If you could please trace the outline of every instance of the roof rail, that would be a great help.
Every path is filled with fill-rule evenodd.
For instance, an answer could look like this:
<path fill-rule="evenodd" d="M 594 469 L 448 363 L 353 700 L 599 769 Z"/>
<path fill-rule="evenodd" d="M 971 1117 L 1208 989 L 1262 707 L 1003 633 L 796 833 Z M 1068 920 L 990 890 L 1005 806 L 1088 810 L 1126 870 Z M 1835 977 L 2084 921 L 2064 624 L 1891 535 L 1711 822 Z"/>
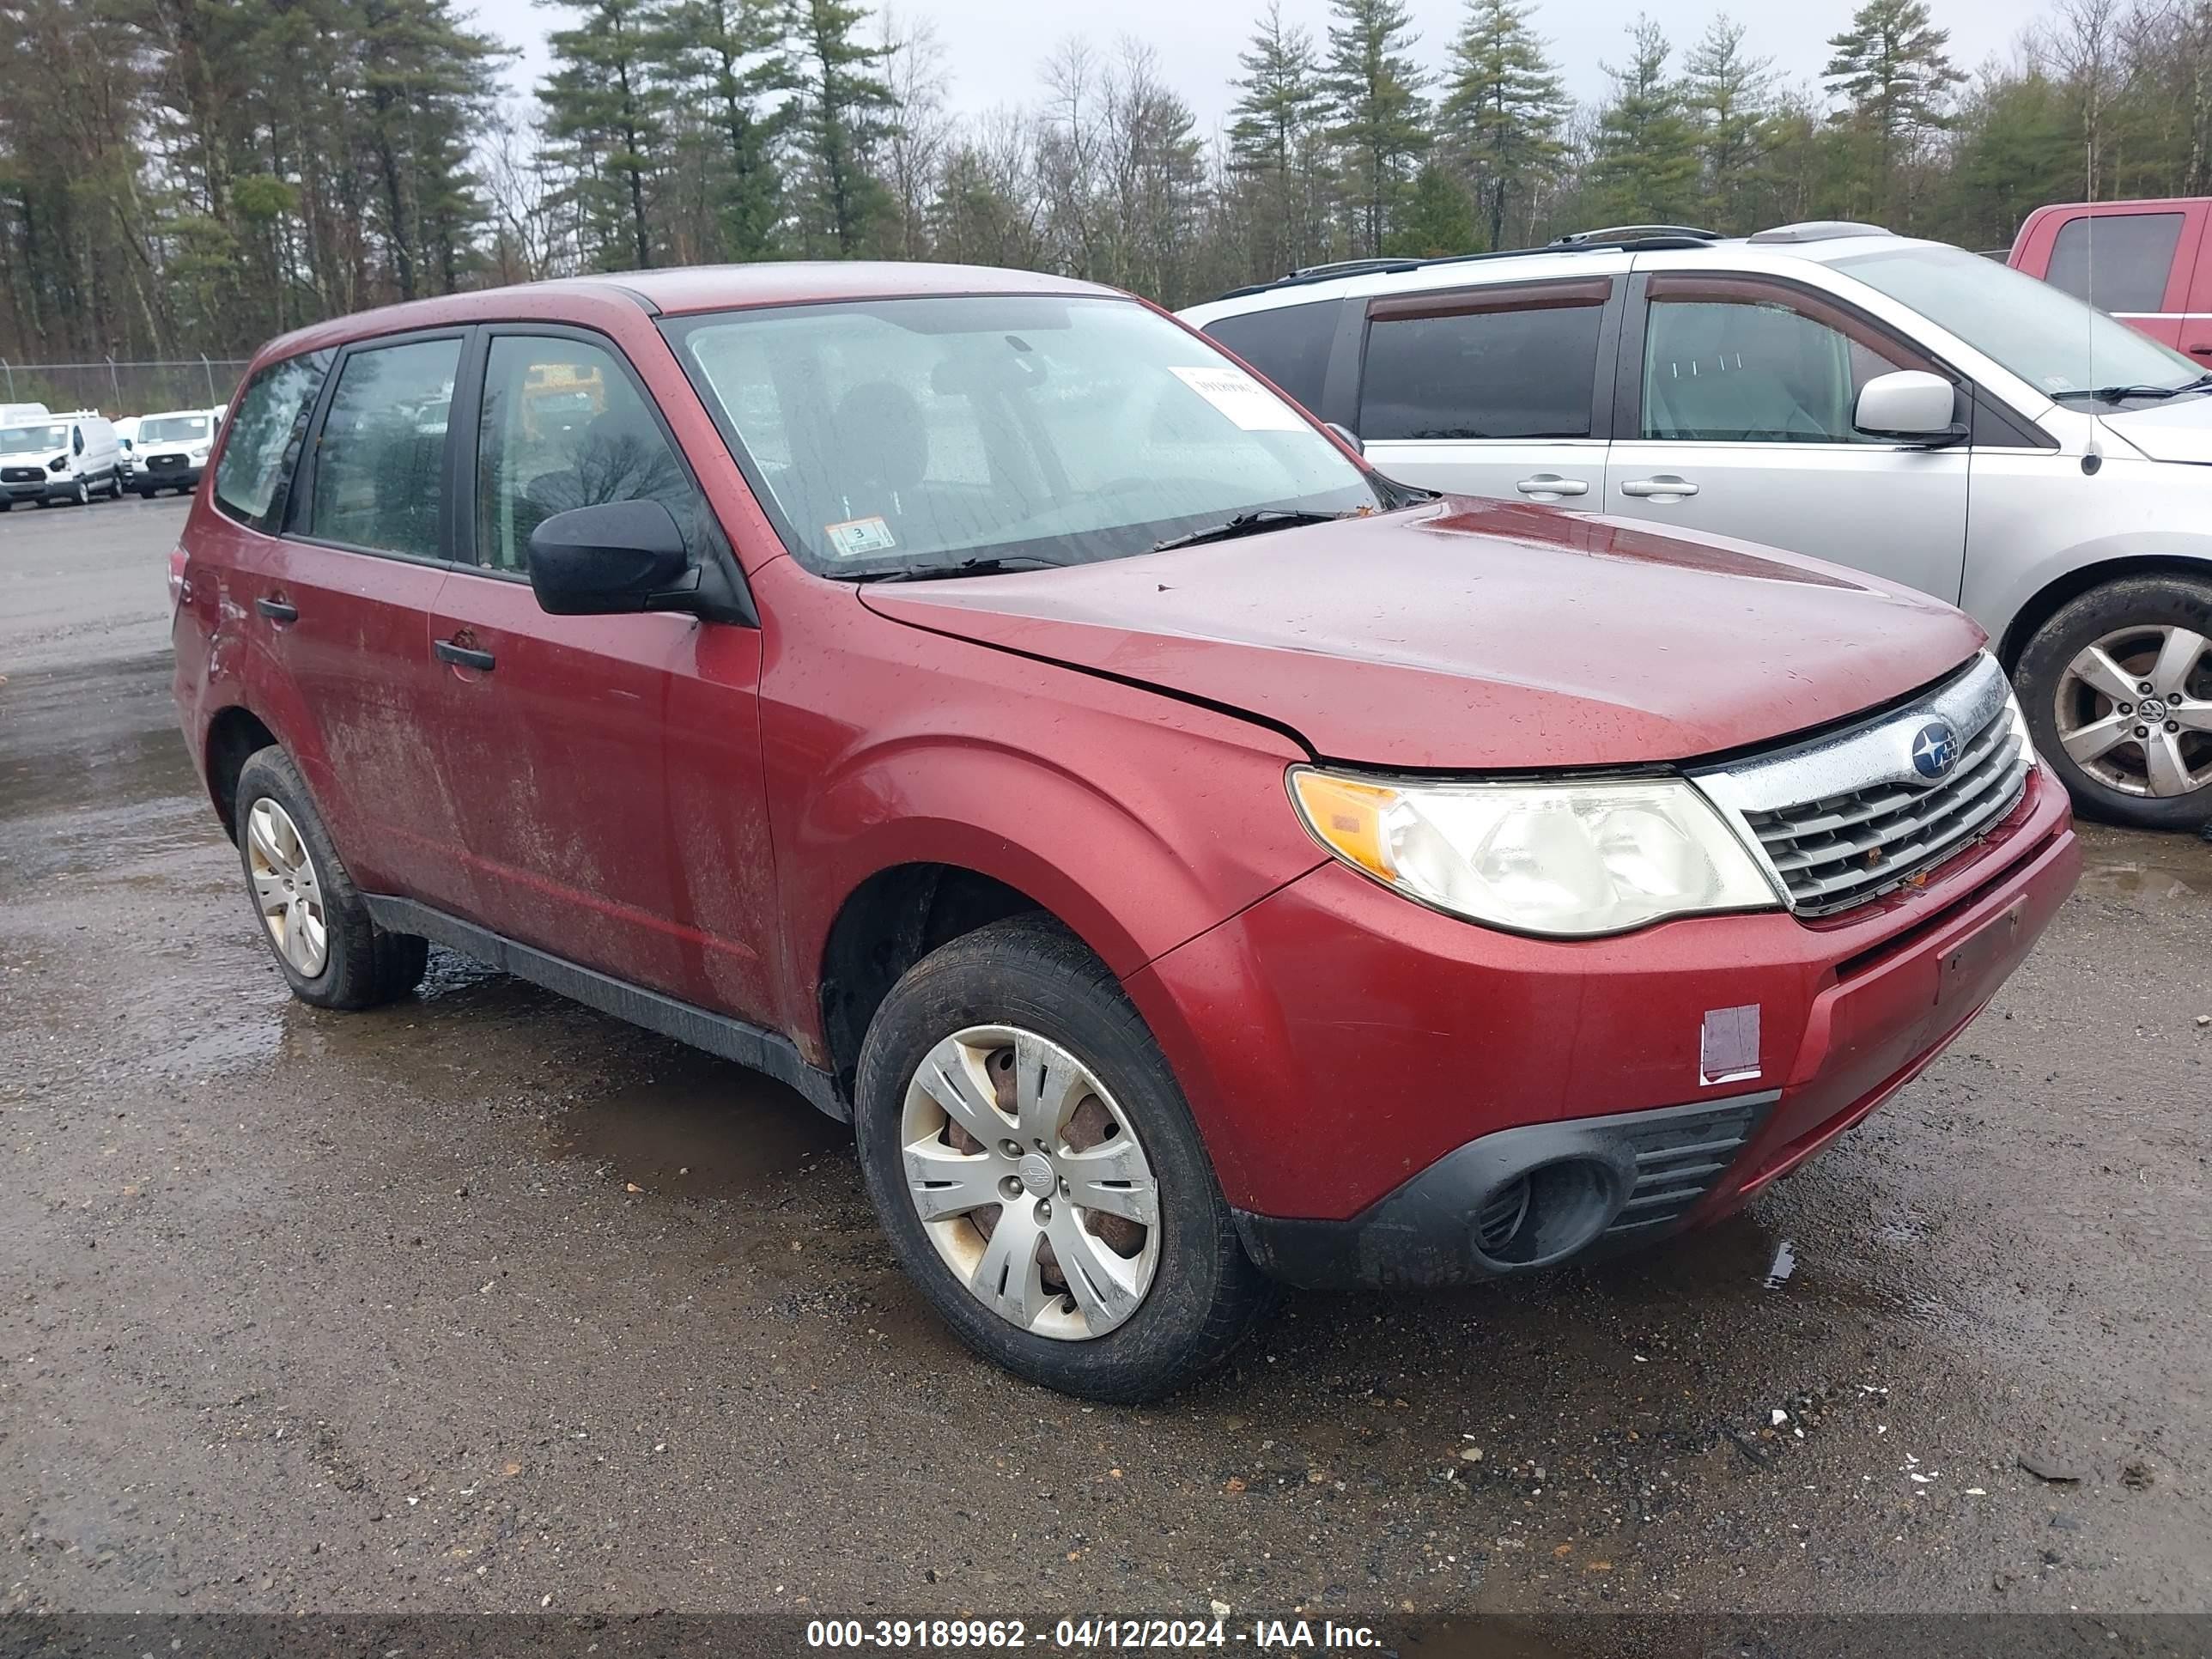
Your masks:
<path fill-rule="evenodd" d="M 1354 276 L 1390 274 L 1478 262 L 1601 250 L 1633 251 L 1699 247 L 1723 239 L 1720 233 L 1693 228 L 1670 226 L 1621 226 L 1570 234 L 1542 246 L 1420 258 L 1371 258 L 1334 262 L 1301 268 L 1281 278 L 1240 287 L 1215 296 L 1217 301 Z"/>
<path fill-rule="evenodd" d="M 1752 245 L 1800 244 L 1869 235 L 1892 236 L 1895 234 L 1883 227 L 1868 222 L 1829 220 L 1799 222 L 1764 229 L 1746 239 Z"/>
<path fill-rule="evenodd" d="M 1699 228 L 1665 224 L 1640 224 L 1608 227 L 1562 234 L 1548 246 L 1558 248 L 1579 248 L 1595 246 L 1628 246 L 1659 242 L 1670 246 L 1687 243 L 1698 244 L 1722 240 L 1720 233 Z"/>

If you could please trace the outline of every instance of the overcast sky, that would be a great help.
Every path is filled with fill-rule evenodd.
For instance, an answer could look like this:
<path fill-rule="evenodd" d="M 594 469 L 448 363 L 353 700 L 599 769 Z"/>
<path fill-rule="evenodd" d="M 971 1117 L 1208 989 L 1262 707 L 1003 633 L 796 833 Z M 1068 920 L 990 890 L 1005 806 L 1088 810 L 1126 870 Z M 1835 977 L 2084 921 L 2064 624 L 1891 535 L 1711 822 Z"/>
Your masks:
<path fill-rule="evenodd" d="M 1236 94 L 1228 85 L 1262 0 L 906 0 L 894 6 L 902 18 L 929 18 L 944 48 L 953 107 L 971 111 L 1036 101 L 1036 66 L 1064 39 L 1080 33 L 1103 47 L 1129 33 L 1156 46 L 1167 77 L 1190 103 L 1208 134 L 1223 121 Z M 1577 98 L 1595 102 L 1608 88 L 1601 64 L 1625 58 L 1627 31 L 1639 12 L 1649 11 L 1668 32 L 1679 56 L 1721 9 L 1747 24 L 1748 43 L 1788 81 L 1814 83 L 1827 60 L 1826 39 L 1848 27 L 1853 0 L 1738 0 L 1732 5 L 1686 4 L 1680 0 L 1538 0 L 1534 18 Z M 2045 9 L 2015 0 L 1930 0 L 1935 21 L 1950 31 L 1954 59 L 1971 71 L 1990 57 L 2008 55 L 2026 19 Z M 525 50 L 512 77 L 519 91 L 527 91 L 546 70 L 545 33 L 576 15 L 525 0 L 477 0 L 478 25 Z M 1461 0 L 1409 0 L 1425 67 L 1439 66 L 1462 12 Z M 1328 0 L 1283 0 L 1284 15 L 1322 37 L 1328 20 Z"/>

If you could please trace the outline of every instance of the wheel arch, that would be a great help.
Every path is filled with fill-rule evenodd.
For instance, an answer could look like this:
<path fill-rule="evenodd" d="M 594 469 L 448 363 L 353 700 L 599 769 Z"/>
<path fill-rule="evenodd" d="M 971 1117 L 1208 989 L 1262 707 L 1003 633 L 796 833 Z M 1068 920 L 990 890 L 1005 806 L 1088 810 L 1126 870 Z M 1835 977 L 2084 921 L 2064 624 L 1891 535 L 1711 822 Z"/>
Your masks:
<path fill-rule="evenodd" d="M 235 818 L 236 788 L 240 774 L 250 756 L 263 748 L 280 744 L 279 738 L 264 720 L 242 705 L 232 704 L 218 711 L 209 722 L 204 744 L 204 775 L 211 802 L 228 835 L 234 842 L 238 835 Z"/>
<path fill-rule="evenodd" d="M 2090 592 L 2116 581 L 2146 576 L 2176 575 L 2212 584 L 2212 558 L 2161 553 L 2118 555 L 2076 565 L 2050 579 L 2016 609 L 1996 644 L 1998 659 L 2008 675 L 2015 672 L 2027 647 L 2039 631 L 2068 604 Z"/>

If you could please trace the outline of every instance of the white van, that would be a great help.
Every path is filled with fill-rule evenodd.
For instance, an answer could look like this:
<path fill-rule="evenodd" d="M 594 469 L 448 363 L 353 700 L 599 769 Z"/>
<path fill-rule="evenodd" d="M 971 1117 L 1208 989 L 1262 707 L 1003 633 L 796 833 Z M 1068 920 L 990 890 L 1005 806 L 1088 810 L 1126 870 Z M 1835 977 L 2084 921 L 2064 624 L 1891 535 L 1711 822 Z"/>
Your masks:
<path fill-rule="evenodd" d="M 218 424 L 216 416 L 205 408 L 146 415 L 140 418 L 134 446 L 133 487 L 143 498 L 150 499 L 167 488 L 187 495 L 196 487 L 207 463 L 210 445 Z"/>
<path fill-rule="evenodd" d="M 87 505 L 96 493 L 118 499 L 125 489 L 120 466 L 121 450 L 111 422 L 94 411 L 83 410 L 57 415 L 48 414 L 0 427 L 0 512 L 19 502 L 72 501 Z"/>
<path fill-rule="evenodd" d="M 115 418 L 112 422 L 120 451 L 119 464 L 120 475 L 125 489 L 135 488 L 135 471 L 136 464 L 134 448 L 137 435 L 138 416 L 126 416 Z"/>

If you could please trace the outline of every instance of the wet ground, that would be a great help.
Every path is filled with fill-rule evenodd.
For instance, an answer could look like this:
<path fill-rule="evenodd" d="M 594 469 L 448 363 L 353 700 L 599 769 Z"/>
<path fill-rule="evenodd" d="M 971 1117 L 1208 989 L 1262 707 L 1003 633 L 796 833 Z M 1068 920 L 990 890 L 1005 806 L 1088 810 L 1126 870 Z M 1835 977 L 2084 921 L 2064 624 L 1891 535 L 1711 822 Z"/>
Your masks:
<path fill-rule="evenodd" d="M 1234 1370 L 1158 1408 L 1085 1408 L 968 1358 L 900 1280 L 870 1220 L 844 1133 L 775 1085 L 440 953 L 421 997 L 375 1015 L 329 1015 L 290 1002 L 254 934 L 234 862 L 196 788 L 168 705 L 162 576 L 184 504 L 133 502 L 0 519 L 0 1609 L 729 1609 L 877 1613 L 1378 1613 L 1404 1610 L 2212 1609 L 2212 847 L 2094 830 L 2088 879 L 2025 970 L 1923 1081 L 1744 1216 L 1645 1259 L 1496 1291 L 1293 1297 Z"/>

